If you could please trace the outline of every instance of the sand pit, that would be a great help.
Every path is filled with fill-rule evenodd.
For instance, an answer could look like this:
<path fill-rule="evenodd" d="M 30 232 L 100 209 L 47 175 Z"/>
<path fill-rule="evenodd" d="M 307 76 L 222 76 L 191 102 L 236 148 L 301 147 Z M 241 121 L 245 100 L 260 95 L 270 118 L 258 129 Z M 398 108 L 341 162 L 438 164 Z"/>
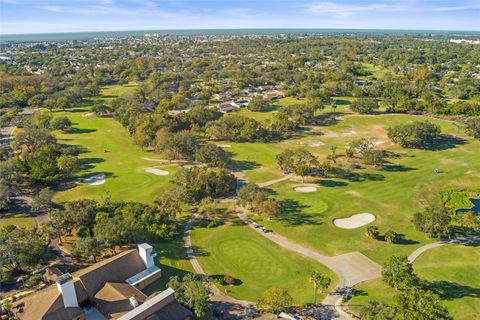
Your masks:
<path fill-rule="evenodd" d="M 318 191 L 316 186 L 296 186 L 298 187 L 294 187 L 294 191 L 304 193 L 309 193 Z"/>
<path fill-rule="evenodd" d="M 83 117 L 91 117 L 95 115 L 95 113 L 91 112 L 84 114 Z"/>
<path fill-rule="evenodd" d="M 98 173 L 100 174 L 96 174 L 83 180 L 83 184 L 84 183 L 91 185 L 100 185 L 105 183 L 106 181 L 106 175 L 103 173 Z"/>
<path fill-rule="evenodd" d="M 354 229 L 368 224 L 374 221 L 375 220 L 375 216 L 373 214 L 369 213 L 359 213 L 361 214 L 356 214 L 351 216 L 348 218 L 333 219 L 333 223 L 334 225 L 340 228 L 347 229 Z"/>
<path fill-rule="evenodd" d="M 309 143 L 308 146 L 311 147 L 319 147 L 324 145 L 324 143 L 322 142 L 311 142 L 313 143 Z"/>
<path fill-rule="evenodd" d="M 145 168 L 144 170 L 145 172 L 160 176 L 165 176 L 169 174 L 169 172 L 168 171 L 155 168 Z"/>
<path fill-rule="evenodd" d="M 224 148 L 229 148 L 232 146 L 228 144 L 215 144 L 219 147 Z"/>

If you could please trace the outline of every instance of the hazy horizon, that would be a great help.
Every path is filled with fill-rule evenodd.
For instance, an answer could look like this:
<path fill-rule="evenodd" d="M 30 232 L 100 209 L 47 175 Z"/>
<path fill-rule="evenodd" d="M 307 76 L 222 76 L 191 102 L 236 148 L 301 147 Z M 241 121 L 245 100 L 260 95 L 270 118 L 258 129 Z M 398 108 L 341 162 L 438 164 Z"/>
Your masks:
<path fill-rule="evenodd" d="M 281 0 L 265 0 L 260 2 L 251 0 L 230 0 L 226 1 L 214 0 L 74 0 L 69 1 L 53 0 L 0 0 L 0 35 L 87 32 L 140 31 L 145 30 L 214 30 L 237 29 L 360 29 L 450 31 L 480 31 L 480 1 L 462 0 L 453 2 L 444 0 L 409 0 L 400 2 L 389 0 L 336 0 L 326 1 L 304 0 L 293 1 Z"/>

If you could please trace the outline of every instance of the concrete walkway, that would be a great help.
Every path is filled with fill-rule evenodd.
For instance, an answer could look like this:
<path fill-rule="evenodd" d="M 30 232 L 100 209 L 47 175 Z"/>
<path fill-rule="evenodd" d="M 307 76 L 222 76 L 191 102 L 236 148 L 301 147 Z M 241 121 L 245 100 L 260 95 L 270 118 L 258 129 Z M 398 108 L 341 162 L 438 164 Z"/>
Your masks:
<path fill-rule="evenodd" d="M 288 180 L 294 176 L 292 174 L 288 174 L 283 177 L 278 179 L 272 180 L 266 182 L 258 183 L 256 184 L 260 187 L 265 187 L 281 182 Z"/>
<path fill-rule="evenodd" d="M 464 237 L 447 240 L 444 240 L 429 244 L 423 246 L 417 249 L 408 256 L 408 259 L 411 263 L 415 261 L 419 256 L 425 252 L 434 248 L 435 248 L 449 244 L 460 244 L 465 243 L 471 241 L 480 241 L 480 236 L 474 236 L 472 237 Z"/>
<path fill-rule="evenodd" d="M 340 305 L 341 299 L 346 290 L 358 283 L 378 278 L 381 274 L 381 266 L 359 252 L 353 252 L 331 257 L 319 254 L 318 252 L 295 243 L 280 235 L 275 234 L 271 232 L 265 233 L 259 228 L 254 228 L 251 220 L 245 213 L 243 208 L 237 206 L 237 215 L 248 225 L 259 234 L 282 247 L 317 261 L 329 268 L 338 276 L 339 282 L 332 292 L 326 297 L 322 304 L 334 307 L 337 312 L 336 319 L 352 319 L 349 315 L 341 310 Z"/>

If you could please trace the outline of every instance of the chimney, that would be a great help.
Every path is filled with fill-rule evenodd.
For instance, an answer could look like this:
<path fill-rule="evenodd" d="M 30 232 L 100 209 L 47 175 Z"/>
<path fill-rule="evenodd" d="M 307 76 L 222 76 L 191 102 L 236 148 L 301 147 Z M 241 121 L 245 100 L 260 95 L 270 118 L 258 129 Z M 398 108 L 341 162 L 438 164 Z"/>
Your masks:
<path fill-rule="evenodd" d="M 139 304 L 138 301 L 135 296 L 131 296 L 129 299 L 131 306 L 134 308 L 138 307 Z"/>
<path fill-rule="evenodd" d="M 138 245 L 139 254 L 141 258 L 147 269 L 154 266 L 154 258 L 157 254 L 153 252 L 153 247 L 146 243 L 144 243 Z"/>
<path fill-rule="evenodd" d="M 78 307 L 78 302 L 74 285 L 74 282 L 72 277 L 70 273 L 66 273 L 58 277 L 56 281 L 58 290 L 61 294 L 62 295 L 63 303 L 65 308 L 70 307 Z"/>

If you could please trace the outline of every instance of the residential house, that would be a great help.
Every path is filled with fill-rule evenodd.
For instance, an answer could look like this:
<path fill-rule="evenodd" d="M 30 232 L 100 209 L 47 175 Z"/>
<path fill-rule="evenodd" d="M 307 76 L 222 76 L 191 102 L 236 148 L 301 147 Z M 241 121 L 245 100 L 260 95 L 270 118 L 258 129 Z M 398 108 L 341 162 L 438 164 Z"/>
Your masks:
<path fill-rule="evenodd" d="M 225 113 L 229 113 L 237 110 L 240 106 L 234 102 L 232 101 L 228 102 L 227 102 L 217 105 L 217 109 L 222 112 Z"/>
<path fill-rule="evenodd" d="M 151 246 L 145 243 L 138 245 L 137 249 L 128 250 L 72 274 L 68 273 L 58 275 L 57 269 L 50 273 L 48 277 L 55 277 L 56 285 L 51 285 L 32 294 L 14 303 L 12 308 L 15 318 L 19 320 L 146 320 L 189 320 L 193 319 L 192 313 L 177 302 L 174 297 L 174 291 L 170 288 L 160 293 L 147 296 L 142 290 L 157 280 L 161 277 L 161 269 L 155 265 L 154 260 L 155 254 Z"/>

